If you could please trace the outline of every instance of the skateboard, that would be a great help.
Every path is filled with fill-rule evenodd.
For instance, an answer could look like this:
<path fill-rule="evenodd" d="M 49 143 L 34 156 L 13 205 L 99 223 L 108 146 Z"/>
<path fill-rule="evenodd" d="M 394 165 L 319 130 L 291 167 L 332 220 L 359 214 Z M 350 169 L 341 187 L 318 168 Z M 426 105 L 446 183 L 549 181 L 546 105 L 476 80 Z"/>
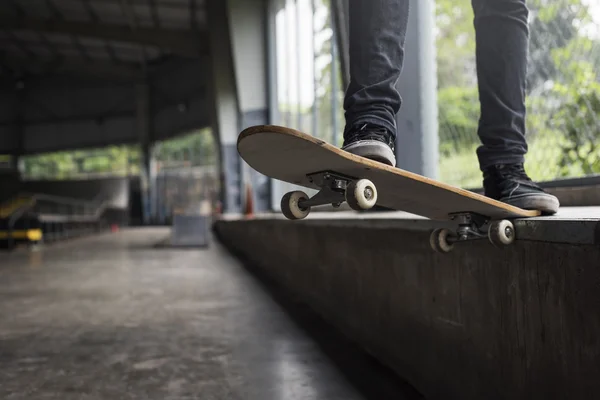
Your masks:
<path fill-rule="evenodd" d="M 261 125 L 248 128 L 240 133 L 237 143 L 238 154 L 255 170 L 269 177 L 318 191 L 312 198 L 302 191 L 291 191 L 281 198 L 281 209 L 284 216 L 292 221 L 307 218 L 313 206 L 330 204 L 337 208 L 345 201 L 354 211 L 368 210 L 377 205 L 390 209 L 408 212 L 434 220 L 453 221 L 458 225 L 456 229 L 437 229 L 430 234 L 430 245 L 437 252 L 446 253 L 454 249 L 454 243 L 486 238 L 496 246 L 510 245 L 515 239 L 515 228 L 510 219 L 539 216 L 541 212 L 521 209 L 460 188 L 372 160 L 349 153 L 310 135 L 293 129 L 271 125 Z"/>

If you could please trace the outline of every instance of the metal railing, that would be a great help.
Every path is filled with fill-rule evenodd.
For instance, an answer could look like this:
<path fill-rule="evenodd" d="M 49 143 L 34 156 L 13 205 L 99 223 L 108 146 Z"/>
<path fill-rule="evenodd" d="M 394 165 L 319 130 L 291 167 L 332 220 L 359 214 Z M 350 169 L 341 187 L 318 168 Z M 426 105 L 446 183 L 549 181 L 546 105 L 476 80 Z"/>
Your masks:
<path fill-rule="evenodd" d="M 29 215 L 36 215 L 40 222 L 95 222 L 100 218 L 107 206 L 106 201 L 91 201 L 81 200 L 65 197 L 41 194 L 22 195 L 22 194 L 17 197 L 24 198 L 29 198 L 29 200 L 13 210 L 7 218 L 7 230 L 9 247 L 14 244 L 13 232 L 17 223 Z"/>

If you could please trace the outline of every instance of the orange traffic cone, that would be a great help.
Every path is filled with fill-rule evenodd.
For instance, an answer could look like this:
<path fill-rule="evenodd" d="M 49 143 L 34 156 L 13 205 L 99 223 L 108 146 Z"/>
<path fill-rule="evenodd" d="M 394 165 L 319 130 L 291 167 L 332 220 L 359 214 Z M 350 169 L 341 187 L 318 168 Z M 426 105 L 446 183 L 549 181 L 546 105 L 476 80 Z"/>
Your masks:
<path fill-rule="evenodd" d="M 246 186 L 246 199 L 244 213 L 245 218 L 252 218 L 254 215 L 254 208 L 252 192 L 251 186 L 248 183 Z"/>

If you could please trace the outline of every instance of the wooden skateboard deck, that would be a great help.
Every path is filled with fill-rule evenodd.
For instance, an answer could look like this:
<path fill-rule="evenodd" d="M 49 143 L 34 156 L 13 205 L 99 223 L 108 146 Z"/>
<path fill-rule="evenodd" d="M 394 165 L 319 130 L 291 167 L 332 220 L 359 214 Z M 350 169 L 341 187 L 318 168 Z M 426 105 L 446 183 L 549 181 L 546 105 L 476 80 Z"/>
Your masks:
<path fill-rule="evenodd" d="M 335 172 L 357 179 L 367 179 L 373 182 L 377 189 L 377 205 L 396 210 L 404 211 L 437 220 L 449 220 L 453 214 L 462 213 L 478 214 L 493 220 L 538 216 L 541 212 L 522 209 L 413 173 L 375 161 L 351 154 L 312 136 L 292 129 L 278 126 L 254 126 L 245 130 L 239 135 L 237 145 L 239 154 L 255 170 L 269 177 L 308 188 L 320 189 L 319 185 L 309 180 L 308 175 L 323 171 Z"/>

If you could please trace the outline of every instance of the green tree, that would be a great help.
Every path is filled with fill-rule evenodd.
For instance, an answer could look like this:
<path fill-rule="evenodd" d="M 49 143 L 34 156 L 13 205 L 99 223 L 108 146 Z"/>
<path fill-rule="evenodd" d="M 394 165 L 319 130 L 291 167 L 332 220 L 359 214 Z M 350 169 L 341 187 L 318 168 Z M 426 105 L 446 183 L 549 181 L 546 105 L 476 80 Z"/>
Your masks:
<path fill-rule="evenodd" d="M 216 144 L 211 130 L 207 129 L 203 129 L 158 143 L 155 150 L 155 157 L 166 165 L 171 164 L 181 165 L 183 163 L 187 163 L 187 165 L 215 165 L 217 158 Z"/>
<path fill-rule="evenodd" d="M 528 66 L 528 93 L 539 92 L 539 88 L 544 86 L 547 81 L 555 78 L 560 75 L 559 66 L 554 63 L 550 49 L 559 49 L 568 46 L 570 42 L 578 36 L 578 29 L 575 24 L 576 21 L 589 21 L 589 13 L 587 7 L 581 3 L 581 0 L 530 0 L 528 4 L 531 9 L 530 30 L 530 44 Z"/>
<path fill-rule="evenodd" d="M 588 6 L 580 0 L 529 0 L 528 5 L 531 11 L 529 68 L 527 94 L 528 116 L 527 120 L 530 148 L 528 168 L 535 179 L 542 177 L 546 179 L 558 176 L 572 176 L 597 172 L 598 166 L 598 150 L 595 145 L 598 138 L 599 115 L 597 105 L 599 76 L 591 66 L 600 65 L 600 42 L 597 37 L 586 35 L 587 28 L 594 23 Z M 470 182 L 478 172 L 474 160 L 473 151 L 478 142 L 476 130 L 479 113 L 479 105 L 476 88 L 475 60 L 475 37 L 472 22 L 471 2 L 467 0 L 438 0 L 436 4 L 437 20 L 438 79 L 440 150 L 443 170 L 460 170 L 461 174 L 454 177 L 445 176 L 454 183 Z M 471 173 L 464 172 L 471 167 Z"/>
<path fill-rule="evenodd" d="M 476 85 L 475 62 L 475 37 L 473 27 L 473 12 L 470 0 L 437 0 L 435 4 L 436 10 L 436 31 L 437 73 L 438 85 L 441 90 L 447 87 L 471 87 Z"/>
<path fill-rule="evenodd" d="M 569 64 L 569 76 L 571 76 L 572 85 L 556 84 L 552 90 L 562 98 L 562 102 L 548 123 L 552 127 L 557 127 L 562 133 L 561 147 L 563 151 L 559 161 L 562 176 L 568 176 L 576 173 L 579 168 L 584 175 L 600 173 L 600 148 L 598 142 L 600 135 L 600 83 L 593 67 L 590 63 L 580 61 Z"/>
<path fill-rule="evenodd" d="M 472 86 L 449 86 L 438 90 L 439 118 L 440 123 L 439 128 L 440 149 L 441 155 L 447 157 L 466 148 L 470 148 L 478 142 L 477 131 L 479 116 L 479 108 L 477 88 Z"/>

